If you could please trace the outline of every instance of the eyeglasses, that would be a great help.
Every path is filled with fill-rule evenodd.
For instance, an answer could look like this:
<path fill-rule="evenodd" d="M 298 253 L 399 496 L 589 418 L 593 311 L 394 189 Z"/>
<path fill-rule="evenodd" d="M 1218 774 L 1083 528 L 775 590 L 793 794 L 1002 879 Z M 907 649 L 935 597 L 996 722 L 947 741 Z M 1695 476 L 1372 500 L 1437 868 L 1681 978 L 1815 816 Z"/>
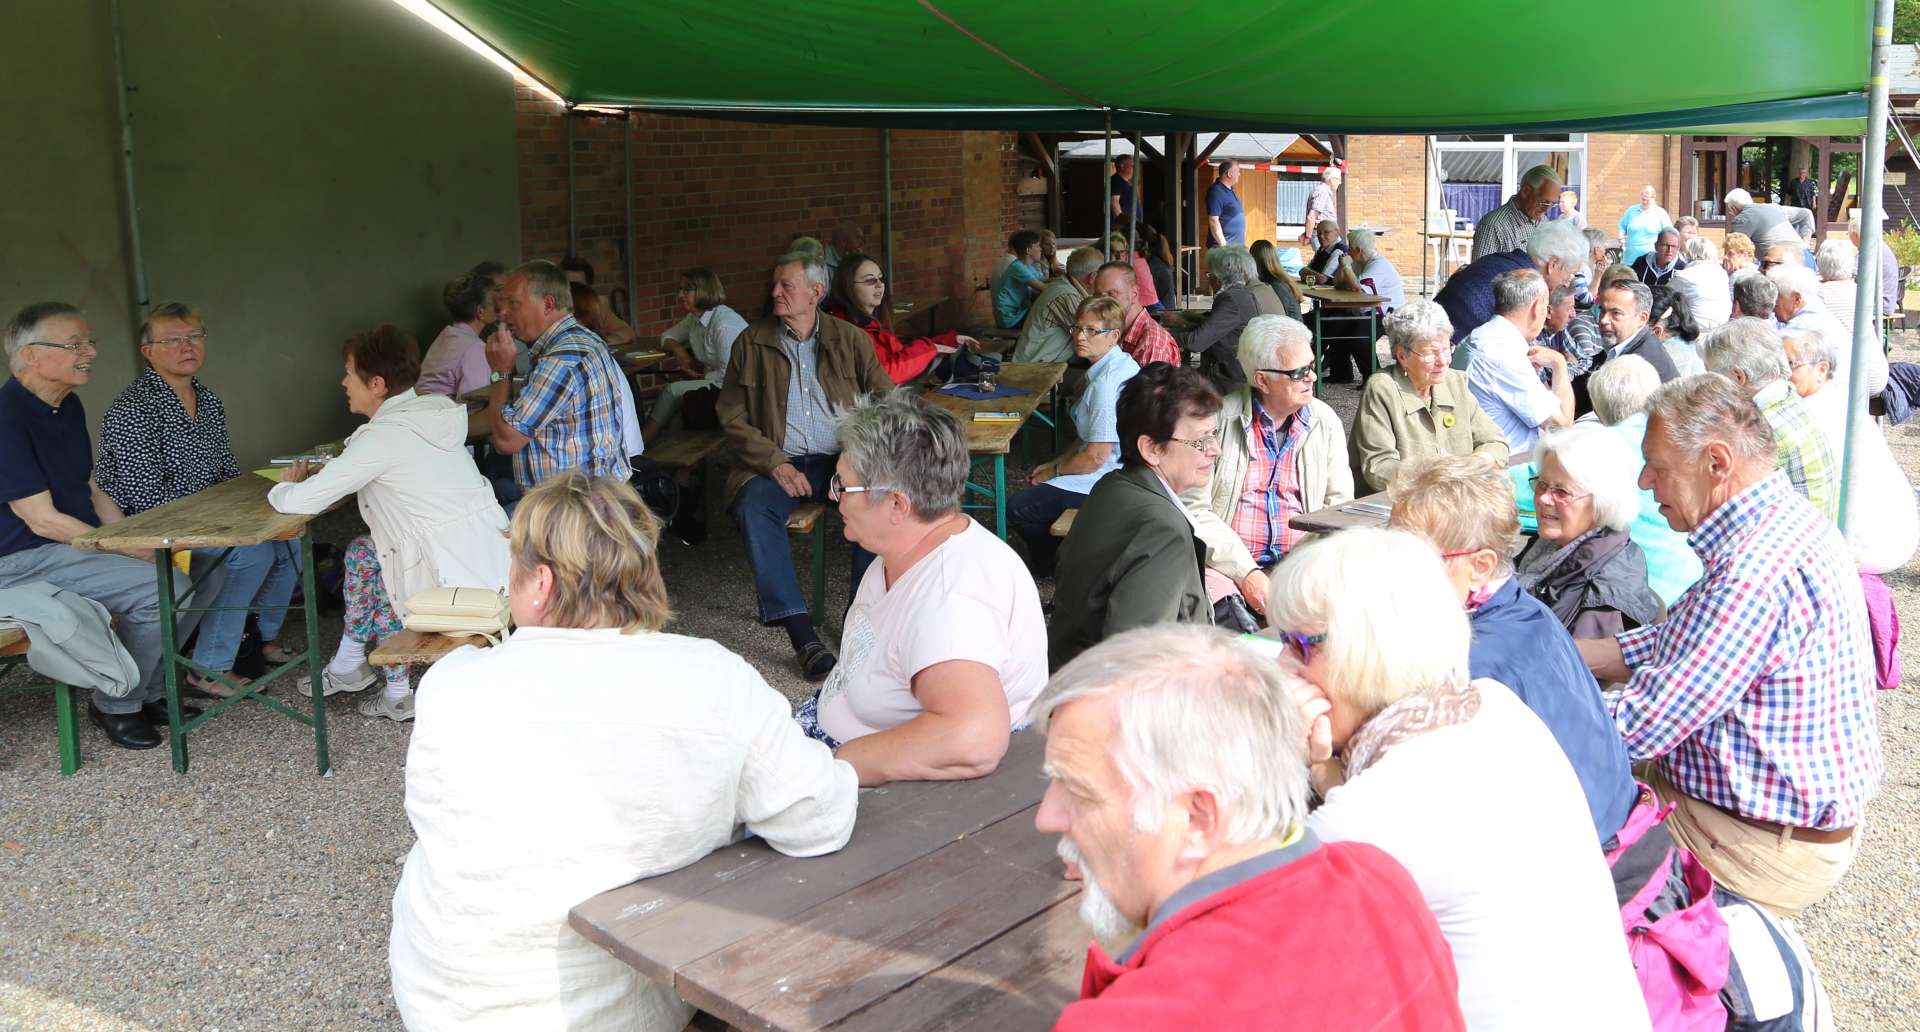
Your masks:
<path fill-rule="evenodd" d="M 1558 505 L 1590 497 L 1592 493 L 1577 493 L 1567 488 L 1550 483 L 1543 483 L 1543 479 L 1538 476 L 1529 479 L 1529 484 L 1534 493 L 1536 500 L 1545 499 L 1553 499 Z"/>
<path fill-rule="evenodd" d="M 854 280 L 854 283 L 859 286 L 868 287 L 885 285 L 887 281 L 885 277 L 877 275 Z"/>
<path fill-rule="evenodd" d="M 847 495 L 889 491 L 894 489 L 890 487 L 875 485 L 848 485 L 843 482 L 839 474 L 835 472 L 830 479 L 828 489 L 828 497 L 830 501 L 838 502 Z"/>
<path fill-rule="evenodd" d="M 1758 263 L 1759 269 L 1763 271 L 1785 264 L 1784 260 L 1761 259 Z"/>
<path fill-rule="evenodd" d="M 79 341 L 69 342 L 29 341 L 23 346 L 37 346 L 57 349 L 73 353 L 89 350 L 97 350 L 97 342 L 90 339 L 84 339 Z"/>
<path fill-rule="evenodd" d="M 1117 332 L 1118 328 L 1091 327 L 1076 325 L 1069 330 L 1072 338 L 1099 336 L 1103 334 Z"/>
<path fill-rule="evenodd" d="M 1446 552 L 1441 553 L 1439 557 L 1445 560 L 1469 556 L 1483 550 L 1479 548 L 1473 548 L 1458 551 Z"/>
<path fill-rule="evenodd" d="M 1438 349 L 1426 349 L 1411 352 L 1411 357 L 1418 362 L 1429 362 L 1437 360 L 1450 360 L 1455 350 L 1452 344 Z"/>
<path fill-rule="evenodd" d="M 1206 435 L 1191 439 L 1184 439 L 1176 437 L 1169 438 L 1171 442 L 1183 445 L 1197 452 L 1204 454 L 1209 450 L 1218 446 L 1220 438 L 1218 430 Z"/>
<path fill-rule="evenodd" d="M 187 334 L 174 337 L 153 340 L 150 345 L 165 350 L 174 350 L 188 345 L 203 346 L 208 336 L 203 329 Z"/>
<path fill-rule="evenodd" d="M 1327 641 L 1327 635 L 1323 633 L 1310 635 L 1292 631 L 1278 631 L 1281 639 L 1296 652 L 1300 661 L 1304 664 L 1310 663 L 1313 649 Z"/>
<path fill-rule="evenodd" d="M 1255 371 L 1284 377 L 1295 382 L 1305 381 L 1311 376 L 1315 376 L 1315 368 L 1311 363 L 1294 369 L 1259 368 Z"/>

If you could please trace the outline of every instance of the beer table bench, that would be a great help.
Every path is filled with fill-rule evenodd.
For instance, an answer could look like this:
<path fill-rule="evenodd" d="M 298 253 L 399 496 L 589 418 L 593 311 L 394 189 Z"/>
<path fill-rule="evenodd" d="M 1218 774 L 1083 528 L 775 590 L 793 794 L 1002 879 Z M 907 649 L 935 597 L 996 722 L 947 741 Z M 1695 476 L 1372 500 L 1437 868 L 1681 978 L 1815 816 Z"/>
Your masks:
<path fill-rule="evenodd" d="M 187 771 L 186 734 L 244 701 L 256 701 L 314 729 L 317 772 L 330 777 L 325 707 L 312 540 L 306 529 L 315 516 L 278 513 L 266 500 L 273 482 L 252 472 L 243 475 L 84 534 L 72 542 L 75 548 L 90 550 L 151 550 L 156 570 L 163 649 L 162 660 L 173 767 L 179 774 Z M 175 623 L 180 614 L 216 611 L 206 606 L 182 607 L 174 592 L 172 551 L 196 548 L 236 548 L 269 541 L 298 541 L 302 602 L 286 608 L 304 614 L 307 648 L 258 678 L 245 682 L 201 666 L 179 652 Z M 180 697 L 182 668 L 219 679 L 236 691 L 230 698 L 208 701 L 201 716 L 183 720 Z M 303 665 L 311 676 L 311 713 L 304 713 L 260 692 L 269 682 Z M 191 571 L 194 587 L 203 582 L 209 571 L 196 565 Z M 222 612 L 263 607 L 231 607 Z"/>
<path fill-rule="evenodd" d="M 951 412 L 961 421 L 970 453 L 976 462 L 991 461 L 992 485 L 991 490 L 968 479 L 965 491 L 987 497 L 990 502 L 962 507 L 968 509 L 991 510 L 994 515 L 994 530 L 1003 541 L 1007 538 L 1006 515 L 1007 495 L 1005 461 L 1013 440 L 1021 428 L 1059 384 L 1067 368 L 1065 363 L 1004 363 L 1000 368 L 998 380 L 1001 386 L 1027 389 L 1028 394 L 977 400 L 960 398 L 944 392 L 937 386 L 928 389 L 925 396 L 928 401 Z M 975 421 L 976 412 L 1014 412 L 1018 418 L 1004 421 Z"/>
<path fill-rule="evenodd" d="M 723 848 L 691 866 L 601 894 L 572 908 L 569 923 L 576 931 L 704 1012 L 734 1027 L 768 1032 L 954 1030 L 998 1032 L 1048 1028 L 1077 993 L 1089 937 L 1077 914 L 1079 883 L 1064 881 L 1053 837 L 1036 831 L 1032 818 L 1046 783 L 1040 771 L 1045 738 L 1032 730 L 1018 733 L 995 774 L 973 781 L 894 784 L 860 791 L 858 819 L 850 843 L 838 853 L 804 860 L 780 855 L 755 838 Z"/>
<path fill-rule="evenodd" d="M 1315 301 L 1306 321 L 1313 331 L 1316 379 L 1314 386 L 1314 397 L 1321 397 L 1326 346 L 1323 327 L 1328 323 L 1364 323 L 1365 347 L 1371 353 L 1380 335 L 1380 307 L 1388 301 L 1385 297 L 1369 293 L 1343 290 L 1324 286 L 1300 286 L 1300 294 Z"/>

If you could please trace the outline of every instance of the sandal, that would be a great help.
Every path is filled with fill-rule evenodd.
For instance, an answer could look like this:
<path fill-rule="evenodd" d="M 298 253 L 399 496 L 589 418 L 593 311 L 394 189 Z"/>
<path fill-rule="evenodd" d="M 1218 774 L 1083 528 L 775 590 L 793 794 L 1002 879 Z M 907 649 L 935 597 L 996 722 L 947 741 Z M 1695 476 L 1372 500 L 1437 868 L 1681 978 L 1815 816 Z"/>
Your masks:
<path fill-rule="evenodd" d="M 237 694 L 230 686 L 215 678 L 204 678 L 199 675 L 189 673 L 180 689 L 182 695 L 206 699 L 219 700 L 230 698 Z"/>
<path fill-rule="evenodd" d="M 276 666 L 286 663 L 296 654 L 273 643 L 269 642 L 262 646 L 261 653 L 266 663 L 272 666 Z"/>

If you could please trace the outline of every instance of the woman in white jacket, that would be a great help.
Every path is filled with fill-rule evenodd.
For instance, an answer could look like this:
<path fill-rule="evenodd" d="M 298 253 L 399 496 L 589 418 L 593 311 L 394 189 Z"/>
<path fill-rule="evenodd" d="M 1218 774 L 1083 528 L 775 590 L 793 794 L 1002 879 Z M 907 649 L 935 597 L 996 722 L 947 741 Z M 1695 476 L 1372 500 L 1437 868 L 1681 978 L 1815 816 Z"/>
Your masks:
<path fill-rule="evenodd" d="M 415 339 L 389 324 L 345 342 L 343 381 L 350 410 L 370 419 L 348 437 L 342 455 L 314 471 L 302 462 L 289 467 L 267 498 L 281 512 L 318 514 L 350 494 L 358 494 L 359 509 L 371 532 L 352 541 L 345 553 L 346 626 L 337 652 L 323 672 L 324 694 L 363 690 L 376 679 L 364 656 L 372 643 L 401 631 L 401 608 L 412 595 L 434 587 L 470 587 L 504 590 L 507 582 L 507 517 L 466 451 L 467 409 L 447 397 L 414 392 L 421 362 Z M 383 667 L 384 692 L 360 705 L 360 713 L 401 721 L 413 719 L 413 701 L 406 667 Z M 299 691 L 311 692 L 304 678 Z"/>
<path fill-rule="evenodd" d="M 841 849 L 853 831 L 857 793 L 856 770 L 799 730 L 787 702 L 743 660 L 712 641 L 659 632 L 670 615 L 657 557 L 659 524 L 628 484 L 575 471 L 545 481 L 522 498 L 512 523 L 512 609 L 517 630 L 497 648 L 456 650 L 425 674 L 406 764 L 406 812 L 417 836 L 395 892 L 389 959 L 394 998 L 411 1030 L 533 1030 L 678 1032 L 692 1014 L 671 988 L 644 977 L 567 926 L 569 908 L 601 892 L 685 866 L 747 833 L 792 856 L 813 856 Z"/>

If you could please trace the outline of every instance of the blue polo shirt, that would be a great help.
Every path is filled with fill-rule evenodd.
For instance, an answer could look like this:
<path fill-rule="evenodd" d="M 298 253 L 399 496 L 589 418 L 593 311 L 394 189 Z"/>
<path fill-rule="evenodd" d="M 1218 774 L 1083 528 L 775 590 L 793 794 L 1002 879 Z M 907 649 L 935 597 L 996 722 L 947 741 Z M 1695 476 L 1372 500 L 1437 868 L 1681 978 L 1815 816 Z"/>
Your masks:
<path fill-rule="evenodd" d="M 77 395 L 70 395 L 57 407 L 50 406 L 26 389 L 17 379 L 10 378 L 0 385 L 0 503 L 8 503 L 49 491 L 56 510 L 92 526 L 99 525 L 88 483 L 92 470 L 92 452 L 83 405 Z M 0 557 L 54 543 L 31 532 L 8 505 L 0 504 Z"/>
<path fill-rule="evenodd" d="M 1454 329 L 1452 341 L 1457 345 L 1469 334 L 1494 316 L 1493 281 L 1499 274 L 1516 269 L 1536 267 L 1526 250 L 1517 249 L 1507 252 L 1487 255 L 1454 272 L 1433 299 L 1446 312 Z M 1463 349 L 1456 352 L 1453 368 L 1464 370 L 1470 353 Z"/>
<path fill-rule="evenodd" d="M 1598 686 L 1565 628 L 1543 603 L 1521 590 L 1516 578 L 1511 578 L 1471 615 L 1470 677 L 1491 678 L 1510 688 L 1541 719 L 1565 753 L 1584 791 L 1600 843 L 1613 839 L 1626 819 L 1638 794 L 1620 733 L 1606 710 Z"/>
<path fill-rule="evenodd" d="M 1245 239 L 1243 206 L 1234 191 L 1217 179 L 1209 188 L 1207 199 L 1207 215 L 1220 218 L 1222 232 L 1228 244 L 1245 244 Z"/>

